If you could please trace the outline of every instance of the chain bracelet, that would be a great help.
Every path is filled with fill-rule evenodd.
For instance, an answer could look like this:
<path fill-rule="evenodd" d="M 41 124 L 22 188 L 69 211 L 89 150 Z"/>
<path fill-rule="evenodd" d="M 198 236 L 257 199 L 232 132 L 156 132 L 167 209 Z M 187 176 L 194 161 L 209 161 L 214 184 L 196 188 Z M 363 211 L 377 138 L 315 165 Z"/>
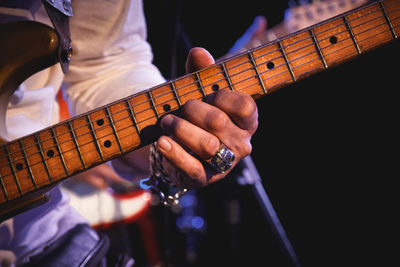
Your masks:
<path fill-rule="evenodd" d="M 153 192 L 159 196 L 161 203 L 165 206 L 171 206 L 179 204 L 179 198 L 185 194 L 189 190 L 185 189 L 180 189 L 176 187 L 169 177 L 162 164 L 163 155 L 159 152 L 156 141 L 150 145 L 150 154 L 149 158 L 150 162 L 151 174 L 150 178 L 144 182 Z M 172 190 L 177 191 L 174 193 L 168 193 Z"/>

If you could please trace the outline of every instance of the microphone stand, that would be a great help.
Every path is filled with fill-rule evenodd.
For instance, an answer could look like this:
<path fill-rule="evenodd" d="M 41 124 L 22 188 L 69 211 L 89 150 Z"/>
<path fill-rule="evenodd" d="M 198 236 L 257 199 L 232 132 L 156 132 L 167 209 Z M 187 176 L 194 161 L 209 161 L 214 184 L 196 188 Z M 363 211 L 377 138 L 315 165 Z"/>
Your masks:
<path fill-rule="evenodd" d="M 237 179 L 239 184 L 247 185 L 251 186 L 253 192 L 262 210 L 273 233 L 277 239 L 279 245 L 283 251 L 290 259 L 294 266 L 300 267 L 301 265 L 293 248 L 280 221 L 268 196 L 262 184 L 262 180 L 250 155 L 237 164 L 241 167 L 241 176 L 239 175 Z"/>

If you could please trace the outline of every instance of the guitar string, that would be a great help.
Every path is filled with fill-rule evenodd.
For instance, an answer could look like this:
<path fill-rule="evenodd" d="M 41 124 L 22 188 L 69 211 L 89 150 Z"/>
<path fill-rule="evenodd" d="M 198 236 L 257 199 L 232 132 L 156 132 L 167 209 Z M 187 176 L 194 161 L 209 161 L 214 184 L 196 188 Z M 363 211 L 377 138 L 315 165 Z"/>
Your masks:
<path fill-rule="evenodd" d="M 313 50 L 310 54 L 303 55 L 299 58 L 294 59 L 289 62 L 292 62 L 301 58 L 309 55 L 315 53 Z M 119 110 L 118 112 L 110 114 L 102 119 L 107 118 L 106 117 L 110 118 L 111 116 L 123 111 L 125 110 Z M 168 102 L 169 102 L 175 99 L 173 99 L 157 104 L 156 103 L 156 107 Z M 64 134 L 70 133 L 72 131 L 68 131 L 59 134 L 54 137 L 57 137 Z M 381 24 L 374 27 L 376 28 L 385 24 L 387 23 L 383 23 Z M 185 94 L 189 94 L 199 90 L 195 90 L 187 93 Z M 297 51 L 306 48 L 307 46 L 304 47 L 296 50 L 294 50 Z M 254 68 L 250 68 L 242 71 L 241 72 L 247 71 Z M 153 108 L 151 107 L 146 110 L 142 110 L 141 112 L 147 111 L 148 110 Z M 89 125 L 90 124 L 85 124 L 87 125 L 82 125 L 79 127 L 83 127 Z M 357 34 L 361 34 L 365 32 L 370 30 L 371 28 L 365 31 L 363 32 Z M 282 64 L 275 67 L 276 68 L 286 64 Z M 212 84 L 209 84 L 205 86 L 202 86 L 203 88 L 210 85 Z M 152 99 L 155 99 L 161 96 L 157 96 Z M 237 83 L 239 83 L 244 81 L 246 80 L 242 80 Z M 135 107 L 141 104 L 136 104 L 138 105 L 134 105 L 134 107 Z M 100 130 L 101 127 L 100 127 L 95 130 Z M 254 77 L 250 77 L 248 78 L 253 78 L 257 76 L 252 76 Z M 326 48 L 327 47 L 323 47 L 321 50 Z M 41 140 L 42 143 L 46 140 Z M 18 152 L 20 151 L 14 151 L 14 153 Z M 277 58 L 281 58 L 283 56 L 281 56 Z M 249 61 L 245 63 L 249 63 L 251 61 Z M 268 78 L 273 78 L 274 76 L 270 77 Z M 148 103 L 148 101 L 147 101 L 143 103 Z M 47 139 L 50 140 L 54 138 L 52 138 Z M 177 90 L 181 89 L 182 88 L 178 88 Z M 184 96 L 185 95 L 181 95 L 180 97 Z M 28 146 L 24 149 L 29 148 Z M 279 75 L 281 74 L 277 74 L 275 76 Z M 104 127 L 106 126 L 108 125 L 104 125 Z M 35 143 L 33 146 L 36 145 Z M 293 51 L 292 51 L 290 52 L 295 52 Z M 350 38 L 345 38 L 348 39 Z M 210 77 L 213 75 L 209 76 Z M 212 82 L 215 83 L 217 82 Z M 171 92 L 166 92 L 169 93 Z"/>
<path fill-rule="evenodd" d="M 61 133 L 54 137 L 57 137 L 58 137 L 64 134 L 71 133 L 71 131 L 66 132 L 62 133 Z M 280 73 L 268 78 L 269 79 L 275 76 L 281 75 L 283 73 Z M 13 153 L 17 153 L 23 151 L 23 150 L 19 150 L 21 151 L 13 151 Z M 91 132 L 87 132 L 82 135 L 88 134 L 92 133 Z M 109 117 L 116 114 L 113 113 L 109 115 L 111 116 L 106 116 Z M 99 131 L 101 127 L 100 127 L 94 130 Z M 42 143 L 46 141 L 46 140 L 41 140 L 40 143 Z M 55 138 L 53 137 L 48 139 L 47 140 L 51 140 Z M 385 24 L 381 24 L 381 25 L 374 27 L 376 28 Z M 237 84 L 244 81 L 245 80 L 242 80 L 237 83 Z M 146 120 L 154 118 L 155 117 L 150 117 L 152 118 L 147 118 Z M 72 139 L 64 141 L 67 142 L 72 140 L 74 139 Z M 120 119 L 119 121 L 127 118 L 127 117 Z M 252 77 L 249 78 L 253 78 L 258 76 L 256 75 Z M 103 138 L 105 137 L 103 135 L 103 137 L 99 137 L 98 139 Z M 31 147 L 37 145 L 38 143 L 35 144 L 31 146 Z M 297 59 L 293 59 L 292 61 L 299 59 L 298 57 Z M 27 149 L 30 147 L 26 147 L 23 149 Z M 366 40 L 360 40 L 360 42 L 361 42 Z M 173 100 L 171 100 L 166 101 L 169 102 Z M 104 127 L 108 126 L 106 125 L 102 126 Z M 163 104 L 164 103 L 160 103 L 159 105 Z M 143 122 L 144 121 L 140 121 L 139 123 Z M 351 38 L 347 38 L 345 39 L 349 39 Z M 318 60 L 319 58 L 315 59 Z M 266 79 L 262 80 L 265 81 Z M 367 31 L 362 32 L 363 33 Z M 301 56 L 304 57 L 304 56 L 305 55 Z M 276 69 L 278 67 L 277 65 Z M 119 122 L 117 121 L 115 121 L 115 122 Z M 370 30 L 372 29 L 367 29 Z M 311 52 L 314 53 L 316 52 Z M 304 63 L 307 64 L 309 63 Z M 286 64 L 281 64 L 284 65 Z M 301 66 L 296 66 L 299 67 Z M 289 71 L 284 71 L 287 72 Z M 271 89 L 273 88 L 268 88 Z M 112 124 L 107 124 L 110 125 Z M 52 146 L 55 147 L 57 146 Z M 32 155 L 27 155 L 30 156 Z"/>
<path fill-rule="evenodd" d="M 5 192 L 7 192 L 5 188 L 4 181 L 3 183 L 3 179 L 4 178 L 0 177 L 2 188 L 3 186 L 3 191 L 7 201 L 10 196 Z M 28 189 L 28 190 L 24 189 L 24 191 L 28 191 L 29 192 L 29 188 Z M 5 176 L 11 175 L 13 174 L 11 173 Z M 30 188 L 31 190 L 36 189 L 32 187 L 33 188 Z M 124 138 L 128 137 L 129 136 L 124 136 Z M 34 179 L 33 177 L 35 176 L 32 176 L 32 179 Z M 317 69 L 319 68 L 316 68 L 313 70 Z M 63 153 L 67 153 L 65 152 L 67 151 L 63 152 Z M 39 186 L 43 186 L 45 185 L 41 185 Z M 288 81 L 291 79 L 286 80 Z M 42 162 L 37 163 L 39 164 Z M 37 186 L 36 182 L 35 183 Z M 34 186 L 33 183 L 32 185 Z M 311 71 L 313 71 L 312 69 Z M 130 127 L 132 127 L 131 125 Z M 32 165 L 31 167 L 33 167 Z M 64 178 L 66 178 L 65 176 Z M 24 192 L 23 194 L 25 194 Z M 13 199 L 12 197 L 11 199 Z"/>
<path fill-rule="evenodd" d="M 3 185 L 3 180 L 1 180 L 1 181 Z M 125 136 L 125 138 L 127 137 L 129 136 Z M 317 69 L 316 67 L 315 69 Z M 343 57 L 342 56 L 342 58 L 343 58 Z M 290 80 L 290 79 L 289 78 L 289 80 Z M 32 189 L 33 189 L 33 188 L 32 187 Z"/>
<path fill-rule="evenodd" d="M 373 28 L 372 29 L 379 27 L 380 26 L 385 24 L 381 24 L 381 25 L 379 25 Z M 63 134 L 66 134 L 67 132 L 63 133 L 62 133 L 57 136 L 59 136 Z M 97 138 L 98 139 L 103 138 L 106 136 L 101 136 L 103 137 Z M 360 40 L 359 42 L 366 41 L 364 40 Z M 297 59 L 291 60 L 293 61 L 299 59 L 298 57 Z M 108 134 L 110 135 L 114 135 L 114 133 L 110 133 L 112 134 Z M 41 140 L 41 143 L 45 142 L 43 141 L 45 140 Z M 19 151 L 15 151 L 12 153 L 16 153 Z M 243 82 L 243 80 L 242 80 L 237 83 Z M 86 133 L 84 134 L 90 134 L 90 132 Z M 392 20 L 392 21 L 396 19 L 399 19 L 397 18 L 393 19 Z M 50 140 L 55 138 L 49 138 L 51 139 L 47 139 Z M 94 130 L 99 130 L 99 128 L 98 128 Z M 74 139 L 69 139 L 71 140 L 66 140 L 69 141 Z M 81 146 L 85 145 L 86 144 L 82 144 Z M 10 162 L 13 163 L 17 161 L 12 161 L 14 162 Z M 6 164 L 2 166 L 8 165 L 9 164 Z M 349 39 L 351 38 L 347 38 L 345 39 Z M 166 102 L 172 101 L 170 100 Z M 30 156 L 32 155 L 28 155 L 28 157 Z M 378 33 L 380 34 L 384 33 L 382 32 L 383 33 Z M 270 76 L 268 79 L 271 78 Z M 275 87 L 278 85 L 273 86 Z M 333 28 L 329 29 L 332 30 L 332 29 Z M 370 29 L 368 29 L 368 30 L 372 30 Z M 357 33 L 360 34 L 362 33 Z M 281 64 L 284 65 L 286 64 Z M 276 74 L 279 75 L 281 74 Z M 255 77 L 257 76 L 252 76 Z M 113 115 L 115 114 L 110 114 Z M 25 148 L 26 149 L 29 147 Z M 378 17 L 377 19 L 379 19 Z M 365 30 L 364 32 L 366 32 Z M 271 89 L 270 87 L 269 89 Z M 158 105 L 160 105 L 159 103 Z M 139 121 L 138 123 L 140 123 Z M 22 151 L 21 149 L 20 151 Z"/>
<path fill-rule="evenodd" d="M 196 78 L 191 83 L 187 83 L 183 86 L 161 94 L 156 96 L 151 96 L 150 100 L 154 100 L 156 99 L 180 90 L 191 85 L 196 85 L 201 81 Z M 274 50 L 272 50 L 267 53 L 254 58 L 254 60 L 260 58 L 278 51 L 282 51 L 282 48 L 286 48 L 293 45 L 306 40 L 310 40 L 312 37 L 309 36 L 294 42 L 286 45 Z M 146 93 L 149 91 L 154 91 L 175 82 L 181 79 L 177 79 L 144 91 L 141 93 Z M 288 55 L 302 49 L 306 48 L 310 46 L 317 45 L 313 40 L 312 43 L 308 45 L 304 46 L 292 51 L 285 53 Z M 344 23 L 315 34 L 313 36 L 317 36 L 327 31 L 330 31 L 338 27 L 346 25 Z M 235 65 L 225 70 L 230 70 L 244 64 L 251 63 L 251 60 L 248 60 Z M 197 91 L 197 89 L 203 89 L 211 84 L 201 86 L 194 90 L 179 96 L 181 97 L 186 95 Z M 352 26 L 352 29 L 372 21 L 376 19 L 382 19 L 382 17 L 377 17 L 370 20 L 364 22 L 358 25 Z M 214 72 L 211 76 L 201 78 L 201 80 L 205 80 L 211 77 L 220 74 L 222 74 L 226 71 Z M 190 77 L 198 73 L 207 69 L 207 68 L 181 77 L 182 79 L 185 78 Z M 133 107 L 149 103 L 148 99 L 143 101 L 135 104 Z M 274 44 L 274 42 L 258 47 L 252 50 L 259 50 L 267 46 Z M 231 77 L 237 75 L 245 71 L 252 69 L 253 67 L 247 69 L 229 76 Z M 139 111 L 138 114 L 155 108 L 151 106 L 144 110 Z M 235 57 L 246 56 L 245 53 L 228 59 L 226 60 L 228 61 L 235 58 Z M 364 15 L 367 15 L 384 10 L 382 9 L 378 10 L 375 10 Z M 324 41 L 332 36 L 329 36 L 318 41 L 318 43 Z M 346 32 L 348 32 L 348 29 L 344 29 L 346 30 L 336 33 L 336 35 Z M 308 29 L 307 27 L 306 29 L 299 31 L 299 33 L 305 33 Z M 278 57 L 270 59 L 270 61 L 281 58 L 283 56 L 278 56 Z M 155 107 L 166 103 L 162 101 L 162 103 L 156 104 Z M 222 61 L 214 65 L 219 65 L 226 62 Z M 353 20 L 348 20 L 349 23 L 358 19 L 360 19 L 360 17 Z M 215 83 L 226 79 L 222 79 L 212 82 Z M 174 97 L 173 99 L 166 101 L 168 102 L 178 98 Z M 386 25 L 386 22 L 380 25 Z M 124 100 L 129 100 L 127 99 L 122 99 L 121 102 Z M 250 50 L 246 52 L 252 52 Z M 297 58 L 291 61 L 299 59 Z M 133 97 L 131 96 L 126 98 Z"/>
<path fill-rule="evenodd" d="M 177 99 L 177 97 L 175 97 L 163 102 L 158 103 L 153 106 L 149 106 L 149 108 L 142 110 L 137 112 L 136 115 L 149 110 L 153 110 L 155 108 L 158 110 L 160 106 Z M 97 119 L 98 120 L 108 118 L 117 114 L 124 111 L 129 110 L 129 108 L 126 108 L 105 116 Z M 316 51 L 311 51 L 309 54 L 305 54 L 300 57 L 290 60 L 289 63 L 293 63 L 295 61 L 309 55 L 316 53 Z M 206 87 L 219 82 L 225 80 L 225 78 L 221 79 L 209 84 L 200 86 L 202 90 Z M 250 67 L 232 75 L 229 77 L 232 77 L 241 73 L 254 69 L 254 67 Z M 151 98 L 152 100 L 156 100 L 158 98 L 167 94 L 172 94 L 173 90 Z M 184 96 L 198 91 L 200 88 L 195 89 L 179 96 L 180 97 L 184 97 Z M 285 54 L 289 54 L 295 52 L 313 45 L 311 44 L 306 46 L 305 46 Z M 142 104 L 149 104 L 148 100 L 131 106 L 134 108 Z M 249 79 L 253 78 L 258 76 L 251 76 L 246 79 L 241 80 L 237 83 L 243 82 Z M 74 130 L 80 129 L 78 128 L 83 127 L 90 125 L 90 123 L 86 123 L 88 124 L 81 125 Z M 284 63 L 274 67 L 275 69 L 288 64 Z M 282 59 L 282 55 L 272 59 L 269 61 L 273 61 L 276 59 Z M 56 137 L 70 132 L 72 131 L 70 131 L 59 133 Z M 332 45 L 327 45 L 329 46 L 322 47 L 321 50 L 325 49 Z M 281 73 L 276 74 L 276 75 L 269 77 L 269 79 L 273 78 Z M 349 37 L 341 40 L 345 41 L 352 38 Z M 383 23 L 375 27 L 383 26 L 381 25 L 386 25 L 386 23 Z M 199 82 L 199 80 L 195 80 L 195 82 L 189 84 L 194 84 Z M 359 33 L 360 34 L 370 30 L 371 28 Z M 180 87 L 175 90 L 178 91 L 184 87 Z M 95 129 L 97 130 L 101 130 L 101 127 Z M 249 63 L 252 61 L 247 61 L 244 63 Z M 47 140 L 41 140 L 42 143 Z M 263 64 L 258 64 L 257 67 Z M 212 77 L 214 75 L 208 76 L 208 77 Z M 107 124 L 102 127 L 108 126 Z M 127 102 L 130 99 L 126 99 Z M 320 42 L 323 40 L 321 38 Z M 207 77 L 202 79 L 207 79 Z M 151 90 L 158 89 L 156 88 Z M 51 140 L 52 138 L 47 139 Z M 343 32 L 337 33 L 339 34 Z M 234 68 L 230 68 L 229 70 Z M 122 101 L 118 102 L 121 103 Z"/>
<path fill-rule="evenodd" d="M 177 92 L 185 87 L 196 84 L 200 81 L 195 79 L 192 83 L 188 83 L 181 87 L 177 88 L 171 92 L 167 92 L 162 94 L 155 97 L 151 97 L 151 100 L 154 100 L 160 97 L 162 97 L 175 91 Z M 311 44 L 307 45 L 286 53 L 286 55 L 296 52 L 300 50 L 316 44 L 313 40 Z M 294 42 L 282 47 L 285 48 L 298 43 L 305 40 L 310 40 L 311 37 L 307 37 Z M 267 53 L 254 58 L 254 60 L 259 58 L 273 53 L 277 51 L 282 51 L 282 48 L 278 48 L 278 49 L 270 51 Z M 227 69 L 228 70 L 234 69 L 238 66 L 252 62 L 248 60 L 248 61 L 243 62 L 233 66 Z M 326 30 L 316 34 L 314 35 L 316 36 L 328 31 L 338 27 L 346 24 L 338 24 L 334 28 L 330 28 Z M 131 107 L 136 107 L 140 105 L 150 103 L 146 100 L 140 103 L 136 103 Z M 373 19 L 354 26 L 352 29 L 376 19 L 381 19 L 381 17 Z M 243 70 L 230 76 L 232 77 L 241 73 L 253 69 L 251 68 Z M 216 75 L 223 73 L 222 71 L 220 72 L 214 73 L 210 76 L 202 78 L 204 80 Z M 138 114 L 154 108 L 150 107 L 146 109 L 140 111 L 136 114 Z M 382 10 L 374 10 L 366 14 L 366 15 L 381 11 Z M 184 96 L 198 90 L 194 90 L 181 95 L 180 97 Z M 272 61 L 283 57 L 279 56 L 269 60 Z M 321 42 L 331 37 L 326 37 L 318 41 Z M 345 31 L 339 32 L 335 35 L 337 35 L 344 32 L 348 32 L 348 30 L 343 30 Z M 158 86 L 149 90 L 154 90 L 163 86 Z M 290 63 L 300 58 L 296 58 L 288 62 Z M 208 85 L 200 87 L 203 89 L 207 86 L 212 85 L 208 83 Z M 163 102 L 156 105 L 156 107 L 162 104 L 165 104 L 166 102 Z M 126 110 L 121 110 L 111 115 L 117 114 L 118 112 L 122 112 Z M 81 125 L 80 127 L 84 127 L 91 124 Z M 214 82 L 214 83 L 222 81 L 223 79 L 219 80 Z M 279 65 L 274 67 L 276 68 L 282 66 Z M 310 54 L 303 55 L 303 57 L 309 55 Z M 167 102 L 171 101 L 175 99 L 168 100 Z M 303 30 L 304 34 L 307 30 Z M 69 132 L 65 132 L 60 134 L 64 134 Z M 141 92 L 146 94 L 146 91 Z M 102 118 L 103 118 L 110 117 L 108 116 Z M 360 18 L 356 18 L 355 20 Z M 323 49 L 327 47 L 321 48 Z M 42 142 L 44 141 L 46 140 L 42 140 Z M 315 52 L 310 52 L 313 53 Z M 286 64 L 281 64 L 284 65 Z"/>
<path fill-rule="evenodd" d="M 3 180 L 1 180 L 1 181 L 3 185 Z M 125 137 L 127 137 L 126 135 Z M 11 173 L 10 172 L 10 174 L 11 174 Z M 65 178 L 65 177 L 64 176 L 64 178 Z M 33 188 L 32 187 L 32 189 L 33 189 Z M 24 191 L 25 191 L 25 190 L 24 189 Z"/>
<path fill-rule="evenodd" d="M 282 47 L 286 48 L 304 40 L 309 40 L 310 38 L 311 37 L 307 37 L 294 42 L 289 44 L 285 46 Z M 332 28 L 329 28 L 324 31 L 320 32 L 321 33 L 313 34 L 316 36 L 323 33 L 327 31 L 333 30 L 335 28 L 346 24 L 339 24 Z M 270 51 L 269 53 L 261 55 L 260 56 L 255 58 L 256 59 L 272 53 L 281 50 L 281 48 L 278 48 L 278 49 Z M 199 82 L 199 80 L 195 80 L 194 82 L 187 84 L 180 88 L 177 88 L 176 91 L 177 91 L 185 87 Z M 376 12 L 380 12 L 384 9 L 380 7 L 376 10 L 374 10 L 364 15 L 368 15 Z M 351 28 L 353 29 L 361 25 L 369 22 L 375 19 L 378 19 L 382 17 L 378 17 L 373 19 L 354 26 Z M 232 69 L 238 66 L 244 64 L 249 63 L 252 61 L 247 61 L 239 64 L 235 65 L 229 69 L 228 70 Z M 304 48 L 308 46 L 312 46 L 312 44 L 306 46 L 290 52 L 285 54 L 289 54 Z M 217 73 L 213 73 L 213 75 L 203 78 L 203 80 L 215 75 L 218 74 L 223 73 L 221 72 Z M 166 93 L 152 98 L 153 100 L 164 95 L 170 93 L 168 92 Z M 135 106 L 133 107 L 146 103 L 148 103 L 148 101 L 143 101 L 145 102 L 135 104 Z M 321 22 L 322 23 L 326 23 L 332 20 L 334 20 L 334 18 Z M 364 9 L 374 5 L 379 3 L 373 3 L 369 6 L 367 6 L 362 9 Z M 352 20 L 349 20 L 349 22 L 354 21 L 360 18 L 361 17 L 359 17 Z M 300 31 L 298 32 L 306 32 L 308 28 L 307 28 Z M 330 37 L 327 37 L 327 38 L 319 40 L 319 42 L 320 42 Z M 280 56 L 274 59 L 271 59 L 271 61 L 282 57 Z M 335 19 L 340 19 L 341 17 L 339 17 Z M 347 14 L 343 14 L 342 18 L 345 15 Z M 343 33 L 341 32 L 340 32 L 336 34 L 338 34 Z M 251 69 L 250 67 L 249 69 L 243 71 L 245 71 Z M 397 2 L 393 3 L 391 4 L 397 4 L 395 3 Z M 346 31 L 348 30 L 344 31 L 343 32 L 348 32 Z M 389 13 L 393 13 L 393 10 L 392 12 Z M 293 61 L 296 60 L 295 58 Z M 388 6 L 390 5 L 389 3 Z M 233 76 L 236 74 L 232 75 Z M 156 89 L 158 88 L 153 88 Z M 154 89 L 149 89 L 152 90 Z"/>
<path fill-rule="evenodd" d="M 368 37 L 368 38 L 372 38 L 377 35 L 385 32 L 389 32 L 387 29 L 386 31 L 378 33 L 373 36 Z M 13 175 L 12 171 L 11 173 L 2 176 L 6 176 Z M 311 70 L 311 72 L 319 68 L 321 67 L 314 68 L 316 69 Z M 104 138 L 108 135 L 98 138 L 98 139 L 103 138 Z M 83 146 L 90 143 L 85 143 L 87 144 L 83 144 L 80 146 Z M 64 153 L 69 152 L 67 151 L 63 151 L 62 153 Z M 71 149 L 70 151 L 74 151 L 76 149 Z M 125 138 L 129 136 L 125 136 L 121 138 Z M 40 164 L 43 162 L 39 162 L 36 164 Z M 110 135 L 114 135 L 112 132 L 111 134 L 107 134 Z M 129 126 L 125 128 L 132 127 L 133 126 Z M 288 81 L 292 80 L 290 79 L 286 80 Z M 33 165 L 29 166 L 31 167 L 35 166 Z M 249 85 L 246 87 L 251 86 L 253 85 Z M 301 74 L 303 75 L 306 73 Z M 274 85 L 276 86 L 280 85 L 278 84 L 279 85 Z M 347 57 L 347 56 L 348 55 L 344 56 Z M 263 92 L 261 91 L 260 91 L 261 93 Z M 255 93 L 258 94 L 258 93 L 259 92 Z M 362 40 L 363 41 L 366 39 Z M 333 53 L 336 51 L 332 52 Z M 350 47 L 349 45 L 348 47 Z M 343 56 L 342 58 L 344 58 Z M 285 80 L 284 82 L 286 82 Z M 59 154 L 58 156 L 60 156 Z M 242 89 L 243 91 L 243 88 Z"/>
<path fill-rule="evenodd" d="M 313 40 L 312 43 L 289 52 L 285 55 L 289 55 L 300 50 L 316 44 Z M 187 86 L 196 84 L 200 81 L 195 79 L 192 83 L 188 83 L 181 87 L 175 89 L 176 92 L 182 89 Z M 310 40 L 312 37 L 307 37 L 294 42 L 282 47 L 284 48 L 288 47 L 304 40 Z M 281 51 L 281 48 L 278 48 L 267 53 L 254 58 L 255 59 L 265 56 L 277 51 Z M 171 94 L 174 90 L 170 91 L 172 92 L 167 92 L 160 95 L 154 96 L 156 97 L 151 97 L 152 101 L 167 94 Z M 252 62 L 249 60 L 233 66 L 227 70 L 233 69 L 240 65 L 246 64 Z M 234 76 L 249 70 L 253 69 L 253 67 L 250 67 L 232 75 L 230 77 Z M 166 103 L 177 99 L 176 97 L 172 99 L 165 102 L 159 103 L 155 105 L 155 108 Z M 136 107 L 140 105 L 150 103 L 146 100 L 140 103 L 136 103 L 132 107 Z M 354 26 L 353 28 L 372 21 L 373 20 L 382 18 L 378 17 L 373 19 Z M 216 75 L 224 72 L 218 72 L 214 73 L 210 76 L 202 78 L 204 80 Z M 146 109 L 139 111 L 137 114 L 153 109 L 153 106 Z M 198 90 L 194 90 L 186 93 L 178 97 L 182 97 L 188 94 L 199 91 Z M 270 61 L 274 61 L 274 60 L 282 58 L 282 56 L 278 56 L 278 57 L 270 59 Z M 120 112 L 122 112 L 129 109 L 124 109 L 110 115 L 114 115 Z M 87 124 L 79 126 L 77 129 L 80 127 L 84 127 L 90 125 L 88 122 Z M 348 32 L 348 30 L 345 30 L 336 34 L 337 36 L 341 33 Z M 201 86 L 201 89 L 203 89 L 207 86 L 210 86 L 211 84 Z M 316 52 L 312 51 L 311 53 L 301 56 L 304 57 Z M 301 58 L 296 58 L 288 62 L 290 63 Z M 158 86 L 149 90 L 154 90 L 163 86 Z M 273 67 L 277 68 L 283 65 L 286 65 L 286 63 Z M 216 83 L 226 79 L 222 79 L 212 82 Z M 329 37 L 322 39 L 318 41 L 321 42 L 329 38 Z M 70 131 L 61 133 L 57 136 L 71 132 Z M 107 116 L 98 119 L 103 119 L 111 116 Z M 335 27 L 327 30 L 331 30 L 340 26 Z M 382 24 L 375 27 L 387 24 L 385 23 Z M 314 35 L 317 36 L 323 32 Z M 327 48 L 328 47 L 324 47 L 320 50 Z M 167 85 L 169 84 L 167 82 L 164 86 Z M 339 26 L 344 25 L 343 23 Z M 374 10 L 373 12 L 378 12 Z M 252 76 L 248 78 L 253 78 Z M 47 140 L 42 140 L 43 142 Z M 52 138 L 47 139 L 51 140 Z M 262 64 L 256 65 L 258 66 Z M 239 81 L 242 82 L 243 80 Z"/>

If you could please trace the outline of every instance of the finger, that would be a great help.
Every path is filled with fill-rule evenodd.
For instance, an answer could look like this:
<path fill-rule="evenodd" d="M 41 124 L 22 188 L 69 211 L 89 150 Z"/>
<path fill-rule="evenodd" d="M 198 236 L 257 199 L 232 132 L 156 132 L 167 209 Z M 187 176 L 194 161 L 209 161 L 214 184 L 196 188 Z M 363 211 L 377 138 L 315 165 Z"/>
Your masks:
<path fill-rule="evenodd" d="M 181 144 L 185 146 L 195 153 L 195 154 L 204 159 L 207 159 L 214 155 L 217 151 L 219 149 L 220 143 L 219 139 L 214 135 L 195 125 L 186 120 L 173 115 L 166 115 L 161 121 L 161 127 L 176 140 Z"/>
<path fill-rule="evenodd" d="M 254 134 L 258 126 L 258 117 L 257 106 L 255 102 L 252 97 L 247 94 L 240 93 L 236 92 L 232 92 L 228 90 L 219 90 L 218 92 L 211 94 L 207 97 L 206 102 L 224 111 L 241 129 L 246 130 L 251 134 Z"/>
<path fill-rule="evenodd" d="M 159 151 L 160 151 L 170 164 L 172 164 L 174 170 L 178 170 L 178 175 L 173 175 L 171 178 L 176 185 L 181 188 L 191 188 L 203 186 L 207 184 L 206 172 L 201 162 L 190 154 L 171 138 L 166 136 L 162 136 L 158 139 L 157 143 Z M 171 173 L 171 169 L 166 166 L 168 173 Z M 183 175 L 179 175 L 180 171 Z"/>
<path fill-rule="evenodd" d="M 198 47 L 196 47 L 191 49 L 188 55 L 186 63 L 186 69 L 187 73 L 190 73 L 207 67 L 215 63 L 214 59 L 211 55 L 206 49 Z"/>
<path fill-rule="evenodd" d="M 220 109 L 214 106 L 199 100 L 190 100 L 185 103 L 182 109 L 182 116 L 189 121 L 194 124 L 208 132 L 212 133 L 218 137 L 221 132 L 228 132 L 232 130 L 232 127 L 236 127 L 227 114 Z"/>
<path fill-rule="evenodd" d="M 183 116 L 189 121 L 197 126 L 214 135 L 231 150 L 236 155 L 238 160 L 239 158 L 247 155 L 251 152 L 252 148 L 250 143 L 251 135 L 247 130 L 243 130 L 234 123 L 226 113 L 217 107 L 198 100 L 191 100 L 186 103 L 182 110 Z"/>

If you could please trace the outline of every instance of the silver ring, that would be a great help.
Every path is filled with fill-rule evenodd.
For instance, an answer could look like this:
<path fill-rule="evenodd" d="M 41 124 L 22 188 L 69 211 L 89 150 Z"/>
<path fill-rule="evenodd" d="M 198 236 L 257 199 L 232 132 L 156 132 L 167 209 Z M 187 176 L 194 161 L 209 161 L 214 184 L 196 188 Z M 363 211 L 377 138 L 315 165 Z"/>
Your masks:
<path fill-rule="evenodd" d="M 234 154 L 226 145 L 221 142 L 220 146 L 216 154 L 209 160 L 208 161 L 211 166 L 218 171 L 218 172 L 223 173 L 230 169 L 232 166 L 235 159 L 235 155 Z"/>

